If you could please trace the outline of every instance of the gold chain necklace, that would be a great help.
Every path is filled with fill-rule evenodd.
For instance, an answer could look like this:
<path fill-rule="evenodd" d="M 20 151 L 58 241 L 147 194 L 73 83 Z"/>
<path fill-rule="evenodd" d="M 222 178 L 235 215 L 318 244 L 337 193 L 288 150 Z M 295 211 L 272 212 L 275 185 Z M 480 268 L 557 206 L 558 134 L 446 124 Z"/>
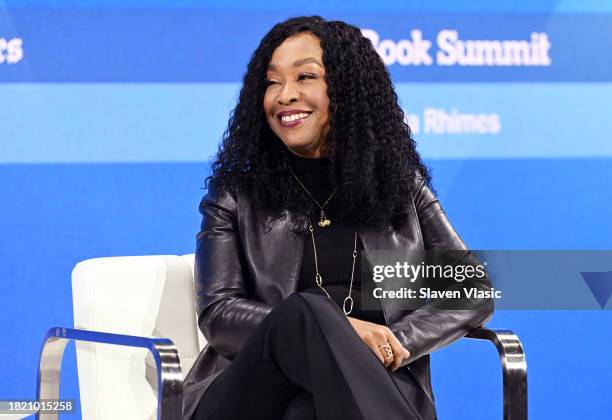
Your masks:
<path fill-rule="evenodd" d="M 354 249 L 352 253 L 352 267 L 350 283 L 348 295 L 344 299 L 342 307 L 344 314 L 347 315 L 351 313 L 353 308 L 352 288 L 353 284 L 354 276 L 355 263 L 357 255 L 357 232 L 355 232 L 354 237 Z M 316 248 L 314 236 L 314 230 L 311 222 L 309 217 L 308 222 L 308 228 L 310 232 L 312 240 L 314 254 L 315 266 L 315 282 L 318 287 L 322 289 L 329 299 L 333 301 L 329 294 L 322 285 L 323 281 L 322 277 L 319 272 L 318 267 L 318 261 Z M 347 311 L 347 304 L 349 308 Z"/>
<path fill-rule="evenodd" d="M 320 209 L 320 220 L 318 223 L 321 228 L 326 227 L 330 225 L 331 221 L 326 215 L 324 211 L 325 206 L 327 205 L 335 193 L 337 187 L 333 190 L 331 194 L 324 203 L 322 206 L 316 199 L 293 172 L 291 169 L 291 173 L 296 180 L 299 184 Z"/>

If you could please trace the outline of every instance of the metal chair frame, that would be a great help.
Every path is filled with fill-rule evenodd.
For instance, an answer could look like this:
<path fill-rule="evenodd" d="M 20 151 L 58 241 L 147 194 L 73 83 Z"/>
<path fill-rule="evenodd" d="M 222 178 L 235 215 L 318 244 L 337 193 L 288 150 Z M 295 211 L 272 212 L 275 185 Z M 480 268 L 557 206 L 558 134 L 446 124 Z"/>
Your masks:
<path fill-rule="evenodd" d="M 70 340 L 118 345 L 131 347 L 146 348 L 151 352 L 156 362 L 158 382 L 158 399 L 157 420 L 180 420 L 182 416 L 182 395 L 183 379 L 178 350 L 171 340 L 164 338 L 152 338 L 92 331 L 81 329 L 55 327 L 48 330 L 45 336 L 40 353 L 37 387 L 37 399 L 59 399 L 60 371 L 65 348 Z M 58 420 L 59 413 L 44 413 L 36 413 L 36 419 L 51 420 Z"/>

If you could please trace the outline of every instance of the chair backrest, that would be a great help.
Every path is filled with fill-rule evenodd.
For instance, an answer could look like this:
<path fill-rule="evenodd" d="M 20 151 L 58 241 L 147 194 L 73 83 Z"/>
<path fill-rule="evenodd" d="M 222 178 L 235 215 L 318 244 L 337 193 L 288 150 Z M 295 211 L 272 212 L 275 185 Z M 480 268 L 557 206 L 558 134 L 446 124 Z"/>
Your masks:
<path fill-rule="evenodd" d="M 98 331 L 150 337 L 164 337 L 172 340 L 178 348 L 183 374 L 186 375 L 206 342 L 197 326 L 193 277 L 193 254 L 182 256 L 144 256 L 101 258 L 91 259 L 78 263 L 72 273 L 73 306 L 75 327 Z M 155 419 L 157 400 L 155 363 L 146 350 L 104 344 L 80 343 L 76 344 L 78 374 L 83 418 L 94 420 L 109 419 Z"/>
<path fill-rule="evenodd" d="M 192 281 L 194 281 L 194 274 L 195 254 L 187 254 L 181 256 L 187 263 L 190 268 L 192 277 Z M 200 352 L 204 348 L 207 342 L 199 328 L 196 328 L 198 334 L 199 348 Z M 194 300 L 194 316 L 196 320 L 196 326 L 197 324 L 197 314 L 195 304 L 195 298 Z M 195 286 L 195 281 L 194 283 L 194 294 L 196 290 L 197 290 Z M 183 370 L 184 374 L 186 375 L 188 371 Z M 195 362 L 195 358 L 191 363 Z"/>

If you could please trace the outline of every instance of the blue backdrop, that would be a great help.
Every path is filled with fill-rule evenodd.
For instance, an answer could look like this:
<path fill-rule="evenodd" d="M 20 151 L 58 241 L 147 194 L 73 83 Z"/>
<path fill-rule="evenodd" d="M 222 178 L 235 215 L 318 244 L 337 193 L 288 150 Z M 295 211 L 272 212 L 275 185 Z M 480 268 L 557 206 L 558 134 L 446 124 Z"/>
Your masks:
<path fill-rule="evenodd" d="M 612 1 L 460 1 L 414 2 L 388 0 L 347 2 L 311 0 L 307 9 L 277 1 L 230 1 L 94 0 L 84 1 L 0 1 L 0 323 L 2 327 L 0 354 L 0 399 L 34 398 L 37 359 L 43 333 L 50 325 L 73 325 L 70 273 L 77 261 L 99 256 L 192 253 L 200 219 L 197 208 L 209 167 L 236 96 L 247 61 L 262 35 L 275 23 L 293 15 L 316 14 L 347 21 L 361 27 L 387 62 L 424 159 L 432 168 L 435 187 L 454 226 L 472 249 L 612 249 L 612 17 Z M 530 415 L 536 419 L 607 419 L 612 417 L 610 390 L 612 329 L 611 311 L 497 311 L 489 326 L 516 330 L 523 341 L 528 356 Z M 501 417 L 501 378 L 494 348 L 463 340 L 433 355 L 433 380 L 441 419 L 489 419 Z M 79 399 L 73 347 L 68 348 L 62 376 L 62 397 Z"/>

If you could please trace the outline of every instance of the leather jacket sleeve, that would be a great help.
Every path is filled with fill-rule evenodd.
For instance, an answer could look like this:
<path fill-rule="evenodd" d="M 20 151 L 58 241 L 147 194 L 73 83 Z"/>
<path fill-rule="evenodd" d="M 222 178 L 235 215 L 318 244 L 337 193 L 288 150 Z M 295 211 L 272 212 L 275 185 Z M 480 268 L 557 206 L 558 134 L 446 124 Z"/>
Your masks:
<path fill-rule="evenodd" d="M 418 309 L 401 316 L 390 328 L 399 340 L 411 353 L 410 357 L 402 362 L 401 367 L 421 357 L 449 344 L 465 335 L 472 329 L 484 324 L 493 314 L 493 299 L 469 298 L 462 297 L 461 309 L 449 309 L 449 302 L 444 298 L 432 299 Z M 416 182 L 413 195 L 413 200 L 416 210 L 426 250 L 449 250 L 456 251 L 459 259 L 456 263 L 475 265 L 479 263 L 460 238 L 450 224 L 439 202 L 427 185 L 424 179 L 419 177 Z M 481 279 L 473 278 L 460 283 L 453 280 L 446 290 L 468 288 L 474 287 L 480 290 L 491 290 L 490 280 L 486 276 Z"/>
<path fill-rule="evenodd" d="M 244 268 L 242 251 L 237 225 L 237 203 L 235 198 L 226 190 L 218 190 L 211 182 L 208 192 L 200 202 L 200 211 L 202 215 L 201 230 L 197 235 L 195 265 L 196 293 L 198 320 L 198 325 L 209 344 L 222 356 L 231 359 L 236 355 L 256 327 L 272 309 L 270 305 L 248 298 L 248 274 Z"/>

